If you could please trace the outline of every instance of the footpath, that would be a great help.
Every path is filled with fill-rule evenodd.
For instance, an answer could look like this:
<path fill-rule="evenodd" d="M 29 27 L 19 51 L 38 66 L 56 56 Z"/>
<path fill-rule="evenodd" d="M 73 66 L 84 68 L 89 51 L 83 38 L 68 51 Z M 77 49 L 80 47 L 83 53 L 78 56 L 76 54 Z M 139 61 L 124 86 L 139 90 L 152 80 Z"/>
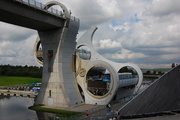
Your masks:
<path fill-rule="evenodd" d="M 78 115 L 80 116 L 75 116 L 71 118 L 67 119 L 70 120 L 110 120 L 108 119 L 112 117 L 110 116 L 115 116 L 116 111 L 120 109 L 118 108 L 120 108 L 126 103 L 124 102 L 118 102 L 120 103 L 111 104 L 111 109 L 114 113 L 115 114 L 111 114 L 111 112 L 108 112 L 107 114 L 106 110 L 106 106 L 104 105 L 94 105 L 86 104 L 75 107 L 69 108 L 61 108 L 63 107 L 59 108 L 61 107 L 53 108 L 54 109 L 59 109 L 71 111 L 81 112 L 83 114 Z M 86 111 L 88 110 L 89 115 L 87 117 L 86 115 Z M 43 106 L 46 108 L 52 108 L 48 106 L 47 106 Z M 107 115 L 108 114 L 110 115 Z"/>
<path fill-rule="evenodd" d="M 25 91 L 15 90 L 10 90 L 0 89 L 0 95 L 9 96 L 19 96 L 28 97 L 32 97 L 33 98 L 37 96 L 37 93 L 29 91 Z"/>
<path fill-rule="evenodd" d="M 78 119 L 81 120 L 110 120 L 108 119 L 116 116 L 117 116 L 116 112 L 124 105 L 126 104 L 126 101 L 122 100 L 122 101 L 117 102 L 119 103 L 115 103 L 111 104 L 111 112 L 107 112 L 106 109 L 107 109 L 105 105 L 103 106 L 93 106 L 95 107 L 91 109 L 85 109 L 89 107 L 87 106 L 88 107 L 84 106 L 84 111 L 81 112 L 84 112 L 84 115 L 81 115 L 83 116 Z M 86 110 L 90 111 L 89 112 L 88 118 L 85 113 L 86 111 Z"/>

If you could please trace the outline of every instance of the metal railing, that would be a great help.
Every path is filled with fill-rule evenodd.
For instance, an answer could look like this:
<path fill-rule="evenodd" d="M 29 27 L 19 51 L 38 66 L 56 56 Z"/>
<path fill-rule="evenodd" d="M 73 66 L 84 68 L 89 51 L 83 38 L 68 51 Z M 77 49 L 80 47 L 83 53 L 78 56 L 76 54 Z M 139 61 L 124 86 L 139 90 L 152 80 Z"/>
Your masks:
<path fill-rule="evenodd" d="M 15 0 L 13 1 L 19 2 L 26 5 L 30 6 L 36 9 L 38 9 L 42 11 L 46 12 L 52 15 L 54 15 L 58 17 L 60 17 L 66 19 L 66 17 L 63 11 L 64 10 L 60 11 L 59 10 L 52 7 L 51 7 L 48 9 L 44 8 L 45 5 L 40 2 L 39 2 L 35 0 Z M 68 17 L 72 20 L 79 22 L 79 19 L 74 16 L 73 16 Z"/>

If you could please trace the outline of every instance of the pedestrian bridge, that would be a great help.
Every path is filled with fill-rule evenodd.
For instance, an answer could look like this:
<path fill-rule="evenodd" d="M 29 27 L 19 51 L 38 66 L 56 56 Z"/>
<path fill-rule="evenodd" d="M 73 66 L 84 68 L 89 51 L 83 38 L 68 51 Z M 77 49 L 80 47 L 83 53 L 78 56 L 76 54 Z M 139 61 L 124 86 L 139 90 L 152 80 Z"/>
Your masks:
<path fill-rule="evenodd" d="M 0 12 L 1 18 L 0 16 L 0 21 L 16 25 L 32 29 L 37 30 L 48 30 L 58 28 L 62 28 L 66 19 L 68 18 L 77 21 L 79 21 L 80 20 L 72 16 L 71 15 L 65 6 L 61 4 L 56 2 L 50 3 L 46 5 L 43 4 L 34 0 L 1 0 L 0 3 Z M 58 4 L 61 5 L 61 10 L 58 10 L 50 6 L 56 5 L 54 4 Z"/>

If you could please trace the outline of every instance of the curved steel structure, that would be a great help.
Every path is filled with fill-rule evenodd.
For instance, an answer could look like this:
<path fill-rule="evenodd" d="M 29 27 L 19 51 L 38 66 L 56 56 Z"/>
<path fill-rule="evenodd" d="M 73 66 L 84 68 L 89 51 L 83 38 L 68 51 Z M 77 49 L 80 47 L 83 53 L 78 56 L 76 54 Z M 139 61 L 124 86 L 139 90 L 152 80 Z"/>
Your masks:
<path fill-rule="evenodd" d="M 103 105 L 109 103 L 114 97 L 115 95 L 116 99 L 119 99 L 129 96 L 137 92 L 142 82 L 142 73 L 138 66 L 134 65 L 135 64 L 122 63 L 118 63 L 108 60 L 96 52 L 92 44 L 93 36 L 95 32 L 97 29 L 97 27 L 94 28 L 86 32 L 77 42 L 76 49 L 78 49 L 82 47 L 86 47 L 87 50 L 87 47 L 91 54 L 91 56 L 88 61 L 86 58 L 85 60 L 83 59 L 77 53 L 76 66 L 76 78 L 78 83 L 83 91 L 84 99 L 85 99 L 85 103 L 92 104 L 98 104 Z M 100 95 L 95 95 L 88 91 L 87 78 L 88 71 L 94 67 L 104 67 L 108 72 L 109 70 L 110 78 L 110 82 L 106 84 L 110 84 L 110 87 L 108 91 L 105 95 L 99 96 Z M 117 74 L 121 73 L 120 70 L 125 67 L 129 67 L 133 68 L 136 72 L 138 77 L 137 83 L 135 85 L 132 80 L 129 82 L 130 79 L 123 80 L 119 80 L 119 75 Z M 86 71 L 84 76 L 82 76 L 79 74 L 78 74 L 81 69 L 83 69 Z M 127 89 L 124 87 L 128 87 L 131 86 L 131 89 Z M 103 81 L 102 84 L 104 84 Z"/>
<path fill-rule="evenodd" d="M 44 65 L 43 64 L 43 56 L 42 47 L 40 50 L 41 42 L 39 37 L 37 37 L 37 38 L 34 45 L 34 55 L 35 59 L 40 66 Z"/>
<path fill-rule="evenodd" d="M 94 28 L 88 31 L 77 41 L 76 50 L 76 55 L 75 60 L 73 64 L 75 69 L 75 73 L 78 86 L 79 86 L 79 90 L 83 99 L 85 103 L 90 104 L 94 104 L 103 105 L 107 104 L 113 100 L 118 100 L 124 97 L 130 96 L 136 93 L 140 87 L 140 86 L 142 82 L 142 73 L 138 66 L 134 65 L 135 64 L 121 63 L 117 63 L 109 60 L 105 58 L 96 52 L 92 44 L 93 36 L 95 32 L 97 29 L 97 27 Z M 108 71 L 109 77 L 110 75 L 109 81 L 100 81 L 100 80 L 96 82 L 95 79 L 93 82 L 89 81 L 88 80 L 89 75 L 88 74 L 93 68 L 98 69 L 100 69 L 101 75 L 106 74 L 104 73 Z M 121 73 L 121 69 L 126 68 L 128 67 L 132 68 L 135 71 L 137 78 L 131 79 L 133 78 L 120 80 L 120 74 L 124 74 L 125 73 Z M 39 42 L 40 44 L 40 40 L 38 37 L 35 44 L 34 50 L 36 54 L 37 61 L 41 64 L 44 63 L 37 56 L 38 48 Z M 94 84 L 97 84 L 103 88 L 98 87 Z M 101 91 L 101 95 L 97 95 L 100 93 Z M 100 92 L 98 93 L 93 93 L 95 92 Z M 88 50 L 84 50 L 84 48 L 86 49 Z M 94 88 L 91 87 L 93 86 Z"/>
<path fill-rule="evenodd" d="M 65 13 L 65 17 L 68 18 L 70 18 L 70 15 L 68 9 L 66 8 L 67 7 L 63 5 L 63 4 L 56 1 L 51 1 L 47 3 L 46 3 L 43 8 L 46 10 L 55 5 L 56 5 L 60 6 L 64 13 Z"/>

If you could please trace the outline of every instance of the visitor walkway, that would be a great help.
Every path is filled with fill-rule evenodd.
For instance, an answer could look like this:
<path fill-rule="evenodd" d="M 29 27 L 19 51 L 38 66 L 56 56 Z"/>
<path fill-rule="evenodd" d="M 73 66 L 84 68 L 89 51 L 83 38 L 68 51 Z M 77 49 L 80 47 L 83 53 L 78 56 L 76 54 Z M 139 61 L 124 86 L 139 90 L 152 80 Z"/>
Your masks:
<path fill-rule="evenodd" d="M 121 101 L 120 101 L 117 103 L 115 103 L 111 104 L 111 109 L 113 113 L 113 114 L 110 112 L 106 113 L 106 105 L 94 105 L 86 104 L 75 107 L 69 108 L 59 108 L 61 107 L 53 108 L 54 109 L 61 109 L 71 111 L 81 112 L 82 114 L 79 116 L 74 117 L 71 119 L 76 120 L 76 119 L 79 120 L 94 120 L 101 117 L 102 119 L 102 117 L 105 118 L 103 117 L 107 118 L 111 116 L 114 116 L 117 110 L 124 105 L 127 101 L 123 100 Z M 87 117 L 85 112 L 87 111 L 88 109 L 89 115 L 88 117 Z M 48 106 L 47 106 L 43 106 L 47 108 L 52 108 Z M 126 100 L 128 100 L 127 98 Z M 102 120 L 104 120 L 103 118 Z"/>
<path fill-rule="evenodd" d="M 38 93 L 33 92 L 29 91 L 25 91 L 15 90 L 6 90 L 8 89 L 4 90 L 0 89 L 0 95 L 9 96 L 16 96 L 29 97 L 35 98 L 36 97 Z"/>

